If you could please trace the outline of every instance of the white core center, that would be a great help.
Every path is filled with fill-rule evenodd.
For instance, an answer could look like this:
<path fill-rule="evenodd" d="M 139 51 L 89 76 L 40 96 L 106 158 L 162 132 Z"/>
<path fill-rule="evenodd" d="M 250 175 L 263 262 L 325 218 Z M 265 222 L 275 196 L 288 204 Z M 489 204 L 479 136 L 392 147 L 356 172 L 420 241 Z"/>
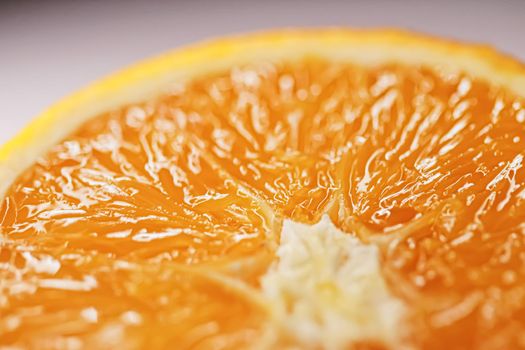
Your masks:
<path fill-rule="evenodd" d="M 280 245 L 277 251 L 278 260 L 262 278 L 262 286 L 263 294 L 271 306 L 272 315 L 279 326 L 280 332 L 284 332 L 303 348 L 343 349 L 350 344 L 372 341 L 396 348 L 404 348 L 401 344 L 403 318 L 405 314 L 405 304 L 390 293 L 380 270 L 380 258 L 378 248 L 373 245 L 364 244 L 357 238 L 338 230 L 326 215 L 319 223 L 312 225 L 297 223 L 290 220 L 284 221 L 281 237 Z"/>

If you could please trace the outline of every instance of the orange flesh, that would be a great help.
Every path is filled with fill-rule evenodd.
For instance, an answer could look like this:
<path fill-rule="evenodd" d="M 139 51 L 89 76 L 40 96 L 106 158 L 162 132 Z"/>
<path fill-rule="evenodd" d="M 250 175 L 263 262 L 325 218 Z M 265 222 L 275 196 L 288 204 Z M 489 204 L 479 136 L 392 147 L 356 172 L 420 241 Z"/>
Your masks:
<path fill-rule="evenodd" d="M 25 171 L 6 193 L 0 212 L 0 226 L 3 233 L 0 261 L 0 344 L 50 348 L 70 346 L 148 348 L 244 348 L 256 342 L 268 317 L 256 297 L 260 277 L 272 262 L 283 218 L 314 224 L 326 212 L 341 229 L 381 248 L 383 272 L 391 290 L 409 304 L 411 315 L 405 327 L 412 329 L 413 345 L 427 349 L 498 349 L 525 348 L 525 177 L 523 166 L 525 143 L 525 102 L 504 90 L 466 76 L 424 68 L 393 65 L 369 68 L 310 59 L 298 62 L 261 62 L 187 82 L 158 99 L 126 107 L 92 119 Z M 378 348 L 372 339 L 369 348 Z"/>

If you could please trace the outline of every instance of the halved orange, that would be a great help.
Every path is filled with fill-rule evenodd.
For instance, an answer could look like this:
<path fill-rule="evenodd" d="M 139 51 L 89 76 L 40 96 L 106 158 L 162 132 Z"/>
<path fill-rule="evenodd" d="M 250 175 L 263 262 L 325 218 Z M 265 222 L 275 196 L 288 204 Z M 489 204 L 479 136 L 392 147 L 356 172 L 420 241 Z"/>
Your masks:
<path fill-rule="evenodd" d="M 490 49 L 395 31 L 355 31 L 343 29 L 289 30 L 228 38 L 193 46 L 141 63 L 93 85 L 52 107 L 0 150 L 0 240 L 0 345 L 12 348 L 59 349 L 103 348 L 146 349 L 514 349 L 525 348 L 525 147 L 525 66 Z"/>

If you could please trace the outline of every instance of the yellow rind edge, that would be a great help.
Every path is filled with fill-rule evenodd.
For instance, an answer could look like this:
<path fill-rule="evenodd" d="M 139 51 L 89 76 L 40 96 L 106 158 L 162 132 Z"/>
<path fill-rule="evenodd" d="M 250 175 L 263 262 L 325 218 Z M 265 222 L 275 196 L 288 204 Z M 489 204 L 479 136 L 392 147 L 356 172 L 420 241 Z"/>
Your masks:
<path fill-rule="evenodd" d="M 343 28 L 316 28 L 312 29 L 284 29 L 266 32 L 239 35 L 207 41 L 178 49 L 138 63 L 93 83 L 53 105 L 37 117 L 19 133 L 0 148 L 0 194 L 4 193 L 14 178 L 51 147 L 65 137 L 88 118 L 128 103 L 137 102 L 168 89 L 172 83 L 258 59 L 291 59 L 311 55 L 364 64 L 377 64 L 389 62 L 435 66 L 465 73 L 504 87 L 519 96 L 525 96 L 525 65 L 513 58 L 486 46 L 462 43 L 410 32 L 390 29 L 362 30 Z"/>

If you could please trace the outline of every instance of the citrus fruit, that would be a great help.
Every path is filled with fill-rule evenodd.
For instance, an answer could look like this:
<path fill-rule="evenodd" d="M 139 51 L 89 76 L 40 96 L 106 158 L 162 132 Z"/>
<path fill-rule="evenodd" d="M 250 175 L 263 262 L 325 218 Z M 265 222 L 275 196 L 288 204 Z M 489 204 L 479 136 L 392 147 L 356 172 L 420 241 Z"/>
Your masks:
<path fill-rule="evenodd" d="M 523 165 L 525 138 L 525 66 L 490 49 L 402 32 L 317 29 L 254 34 L 208 42 L 154 58 L 97 83 L 53 106 L 0 150 L 0 240 L 0 345 L 10 348 L 63 349 L 97 348 L 150 349 L 525 349 L 525 172 Z"/>

